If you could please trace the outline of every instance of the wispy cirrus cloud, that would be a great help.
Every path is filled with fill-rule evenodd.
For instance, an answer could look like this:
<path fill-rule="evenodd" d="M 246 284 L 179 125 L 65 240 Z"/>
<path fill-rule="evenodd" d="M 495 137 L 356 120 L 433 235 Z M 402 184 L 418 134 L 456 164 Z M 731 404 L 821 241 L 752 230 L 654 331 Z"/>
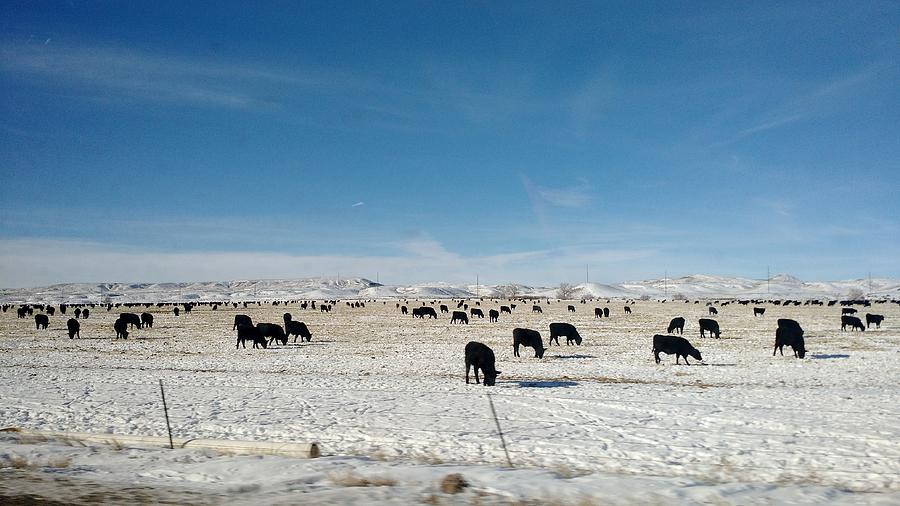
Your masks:
<path fill-rule="evenodd" d="M 833 102 L 840 96 L 855 93 L 861 87 L 875 78 L 892 64 L 885 62 L 878 62 L 868 65 L 852 73 L 819 85 L 804 93 L 787 99 L 779 106 L 763 113 L 757 123 L 750 127 L 744 129 L 726 143 L 733 142 L 755 134 L 807 119 L 814 116 L 824 109 L 833 106 Z"/>
<path fill-rule="evenodd" d="M 2 43 L 0 47 L 0 71 L 22 78 L 34 79 L 43 83 L 68 88 L 81 88 L 96 96 L 107 98 L 111 95 L 139 101 L 184 103 L 227 108 L 247 108 L 272 104 L 284 89 L 293 88 L 326 90 L 330 88 L 359 84 L 351 77 L 314 71 L 270 69 L 225 61 L 156 54 L 113 46 L 21 43 Z"/>

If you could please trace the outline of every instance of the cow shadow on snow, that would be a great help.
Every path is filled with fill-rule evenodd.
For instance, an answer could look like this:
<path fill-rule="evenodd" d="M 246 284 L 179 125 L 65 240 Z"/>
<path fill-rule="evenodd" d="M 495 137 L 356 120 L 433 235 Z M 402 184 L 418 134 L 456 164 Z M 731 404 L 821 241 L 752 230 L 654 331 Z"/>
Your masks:
<path fill-rule="evenodd" d="M 568 359 L 576 359 L 597 358 L 592 355 L 576 354 L 571 355 L 563 355 L 547 356 L 547 358 Z"/>
<path fill-rule="evenodd" d="M 847 354 L 812 354 L 810 358 L 817 359 L 837 359 L 848 358 L 851 356 Z"/>
<path fill-rule="evenodd" d="M 516 381 L 520 389 L 521 388 L 567 388 L 575 386 L 578 386 L 578 383 L 573 381 Z"/>

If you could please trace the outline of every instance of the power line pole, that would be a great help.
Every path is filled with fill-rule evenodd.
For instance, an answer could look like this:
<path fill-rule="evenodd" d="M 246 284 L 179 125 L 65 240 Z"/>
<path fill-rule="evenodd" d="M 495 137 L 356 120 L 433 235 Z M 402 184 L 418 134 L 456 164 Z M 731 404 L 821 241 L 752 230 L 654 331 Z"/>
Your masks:
<path fill-rule="evenodd" d="M 664 290 L 665 296 L 667 299 L 667 271 L 666 269 L 664 276 Z"/>
<path fill-rule="evenodd" d="M 477 273 L 476 276 L 476 297 L 479 297 L 479 277 Z"/>
<path fill-rule="evenodd" d="M 768 265 L 767 268 L 767 294 L 771 293 L 770 292 L 770 280 L 771 276 L 770 275 L 770 270 Z"/>

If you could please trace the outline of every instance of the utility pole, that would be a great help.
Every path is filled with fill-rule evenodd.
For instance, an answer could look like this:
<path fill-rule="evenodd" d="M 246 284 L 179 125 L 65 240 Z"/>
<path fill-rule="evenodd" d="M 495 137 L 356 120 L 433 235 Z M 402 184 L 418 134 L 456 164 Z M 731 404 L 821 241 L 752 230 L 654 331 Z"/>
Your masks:
<path fill-rule="evenodd" d="M 476 276 L 476 297 L 479 297 L 479 277 L 477 273 Z"/>
<path fill-rule="evenodd" d="M 872 288 L 872 282 L 871 275 L 871 271 L 869 271 L 868 274 L 868 295 L 871 296 Z"/>
<path fill-rule="evenodd" d="M 667 271 L 666 269 L 664 276 L 664 290 L 665 296 L 667 299 Z"/>
<path fill-rule="evenodd" d="M 767 267 L 767 294 L 771 293 L 770 292 L 770 270 L 768 265 Z"/>
<path fill-rule="evenodd" d="M 379 274 L 376 270 L 376 283 L 380 284 L 379 275 Z"/>

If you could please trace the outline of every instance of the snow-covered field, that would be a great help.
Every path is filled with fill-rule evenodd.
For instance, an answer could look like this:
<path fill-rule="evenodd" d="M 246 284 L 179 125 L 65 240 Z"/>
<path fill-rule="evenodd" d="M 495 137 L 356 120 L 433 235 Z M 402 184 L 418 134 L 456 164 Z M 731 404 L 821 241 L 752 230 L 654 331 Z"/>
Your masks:
<path fill-rule="evenodd" d="M 900 501 L 900 305 L 886 303 L 859 310 L 886 315 L 881 328 L 860 333 L 840 332 L 840 307 L 766 305 L 766 316 L 753 318 L 751 306 L 718 305 L 722 339 L 699 339 L 697 319 L 708 315 L 704 303 L 635 301 L 632 315 L 623 314 L 624 301 L 603 299 L 566 310 L 567 303 L 542 303 L 544 314 L 533 314 L 525 303 L 496 323 L 475 318 L 470 325 L 449 325 L 449 316 L 424 321 L 401 315 L 391 300 L 350 309 L 341 301 L 332 314 L 266 305 L 238 309 L 201 307 L 179 317 L 156 307 L 154 329 L 135 329 L 128 340 L 113 340 L 112 323 L 117 314 L 98 307 L 82 325 L 82 338 L 71 340 L 65 335 L 65 316 L 52 316 L 50 330 L 35 330 L 33 319 L 19 320 L 13 311 L 0 314 L 0 420 L 4 426 L 46 430 L 166 435 L 157 380 L 163 380 L 175 437 L 278 441 L 319 441 L 325 458 L 313 460 L 261 457 L 216 456 L 199 450 L 144 450 L 70 446 L 51 442 L 24 444 L 11 434 L 0 439 L 0 497 L 29 491 L 69 503 L 78 487 L 114 494 L 126 485 L 153 499 L 180 502 L 383 502 L 540 503 L 800 502 L 893 503 Z M 255 320 L 280 323 L 285 310 L 308 324 L 313 341 L 261 350 L 234 348 L 233 316 L 242 312 Z M 541 330 L 546 342 L 549 322 L 573 322 L 586 340 L 582 346 L 553 346 L 540 361 L 526 348 L 519 359 L 512 356 L 511 335 L 514 326 Z M 652 334 L 664 332 L 670 318 L 686 317 L 685 335 L 703 352 L 703 365 L 676 366 L 672 355 L 655 365 L 650 352 Z M 463 346 L 472 339 L 493 347 L 502 373 L 493 389 L 464 382 Z M 771 355 L 776 321 L 780 316 L 797 319 L 806 330 L 807 359 Z M 461 472 L 473 486 L 457 497 L 440 494 L 437 484 L 443 475 Z M 486 394 L 490 392 L 515 470 L 509 470 Z M 595 306 L 611 308 L 611 318 L 594 319 Z M 500 303 L 482 301 L 484 312 Z"/>

